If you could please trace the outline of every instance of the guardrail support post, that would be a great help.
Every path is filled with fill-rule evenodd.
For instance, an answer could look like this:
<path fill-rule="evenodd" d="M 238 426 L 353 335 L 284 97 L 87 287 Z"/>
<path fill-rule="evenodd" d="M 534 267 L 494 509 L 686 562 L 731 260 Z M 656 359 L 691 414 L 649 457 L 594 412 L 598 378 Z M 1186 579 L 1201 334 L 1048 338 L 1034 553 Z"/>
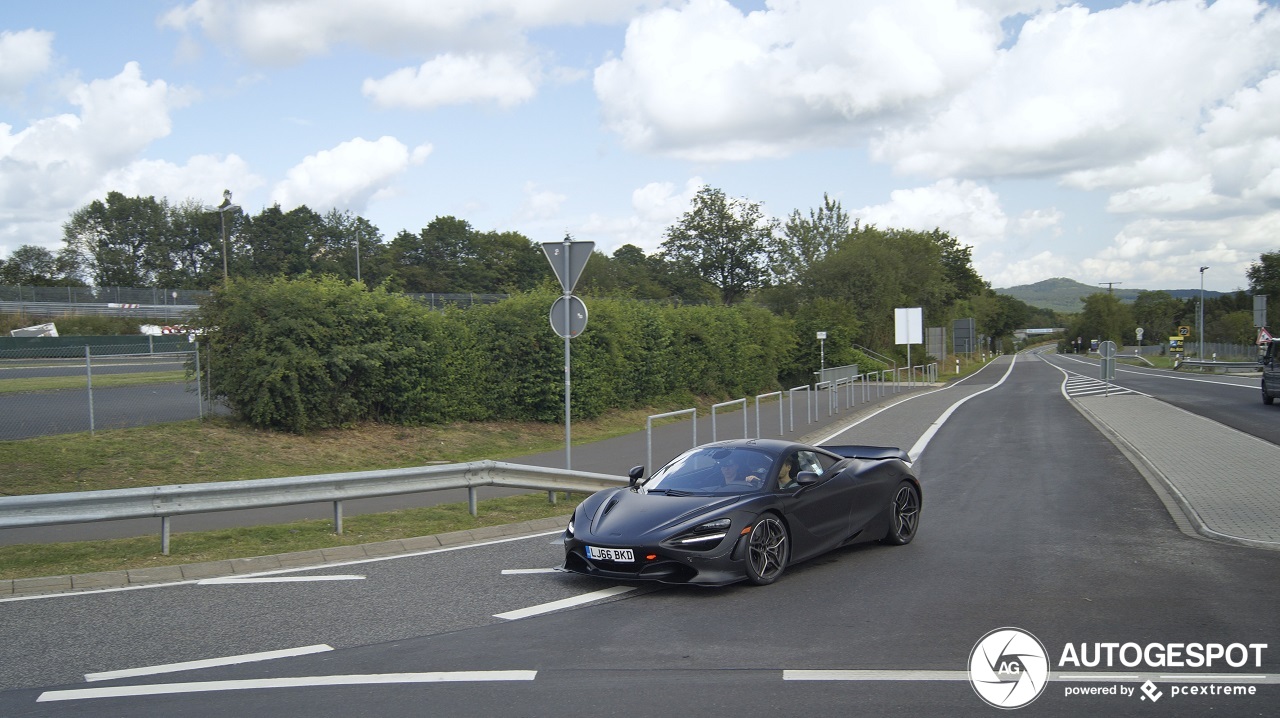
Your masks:
<path fill-rule="evenodd" d="M 472 517 L 476 517 L 478 514 L 477 501 L 477 492 L 475 487 L 469 486 L 467 490 L 468 492 L 468 506 L 469 512 Z"/>
<path fill-rule="evenodd" d="M 168 556 L 170 552 L 170 516 L 163 516 L 161 519 L 161 533 L 162 555 Z"/>
<path fill-rule="evenodd" d="M 337 535 L 343 535 L 343 516 L 342 501 L 334 501 L 334 528 Z"/>

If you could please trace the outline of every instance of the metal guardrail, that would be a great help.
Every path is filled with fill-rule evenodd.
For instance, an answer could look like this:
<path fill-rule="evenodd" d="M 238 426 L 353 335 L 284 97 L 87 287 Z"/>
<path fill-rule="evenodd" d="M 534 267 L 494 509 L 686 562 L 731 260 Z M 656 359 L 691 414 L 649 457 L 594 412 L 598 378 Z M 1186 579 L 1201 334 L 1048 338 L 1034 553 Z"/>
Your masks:
<path fill-rule="evenodd" d="M 1202 360 L 1183 360 L 1177 364 L 1175 368 L 1180 368 L 1184 367 L 1193 368 L 1198 368 L 1202 370 L 1213 370 L 1220 369 L 1224 372 L 1239 371 L 1261 371 L 1261 365 L 1256 361 L 1224 361 Z"/>
<path fill-rule="evenodd" d="M 604 474 L 485 461 L 461 464 L 251 480 L 66 493 L 0 497 L 0 528 L 30 527 L 124 519 L 161 518 L 162 553 L 168 554 L 170 517 L 179 515 L 324 502 L 334 503 L 335 532 L 342 534 L 342 502 L 346 500 L 464 488 L 468 489 L 469 511 L 476 516 L 476 489 L 483 486 L 563 492 L 591 493 L 606 488 L 628 484 L 628 478 Z"/>

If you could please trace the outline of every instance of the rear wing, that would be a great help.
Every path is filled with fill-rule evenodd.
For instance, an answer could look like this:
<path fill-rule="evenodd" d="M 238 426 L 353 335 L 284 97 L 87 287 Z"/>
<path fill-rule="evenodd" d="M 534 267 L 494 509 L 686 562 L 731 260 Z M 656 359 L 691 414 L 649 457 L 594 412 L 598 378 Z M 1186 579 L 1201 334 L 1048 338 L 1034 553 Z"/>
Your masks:
<path fill-rule="evenodd" d="M 895 447 L 891 447 L 856 445 L 839 445 L 837 446 L 822 446 L 822 448 L 845 458 L 853 458 L 867 460 L 875 460 L 898 459 L 907 463 L 911 463 L 909 456 L 905 450 Z"/>

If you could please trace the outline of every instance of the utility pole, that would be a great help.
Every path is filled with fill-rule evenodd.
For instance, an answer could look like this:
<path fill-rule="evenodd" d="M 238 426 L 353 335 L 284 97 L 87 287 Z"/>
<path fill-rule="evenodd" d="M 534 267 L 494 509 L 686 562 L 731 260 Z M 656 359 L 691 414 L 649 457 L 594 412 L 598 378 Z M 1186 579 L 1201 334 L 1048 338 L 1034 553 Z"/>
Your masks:
<path fill-rule="evenodd" d="M 1104 284 L 1108 286 L 1108 293 L 1113 295 L 1113 285 L 1124 283 L 1122 282 L 1098 282 L 1099 286 Z"/>

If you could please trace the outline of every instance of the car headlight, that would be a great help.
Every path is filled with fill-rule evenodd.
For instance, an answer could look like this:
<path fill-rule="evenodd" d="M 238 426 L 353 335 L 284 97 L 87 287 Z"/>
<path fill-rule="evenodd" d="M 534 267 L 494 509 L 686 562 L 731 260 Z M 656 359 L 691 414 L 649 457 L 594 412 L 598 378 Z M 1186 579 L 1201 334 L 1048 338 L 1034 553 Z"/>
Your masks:
<path fill-rule="evenodd" d="M 574 535 L 574 519 L 576 516 L 576 514 L 570 517 L 570 519 L 566 528 L 566 536 L 572 538 Z"/>
<path fill-rule="evenodd" d="M 732 522 L 726 517 L 701 524 L 673 540 L 674 545 L 687 548 L 712 548 L 726 536 Z"/>

